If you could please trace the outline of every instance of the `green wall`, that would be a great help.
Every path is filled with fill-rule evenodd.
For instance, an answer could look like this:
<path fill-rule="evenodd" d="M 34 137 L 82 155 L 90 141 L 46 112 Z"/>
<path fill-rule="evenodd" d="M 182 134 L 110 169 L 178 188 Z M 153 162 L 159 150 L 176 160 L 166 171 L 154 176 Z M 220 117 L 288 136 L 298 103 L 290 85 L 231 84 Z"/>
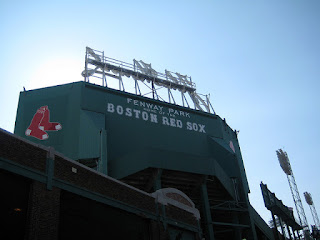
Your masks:
<path fill-rule="evenodd" d="M 216 174 L 218 164 L 228 176 L 241 178 L 244 185 L 245 192 L 249 191 L 240 150 L 236 134 L 219 116 L 202 112 L 115 90 L 83 82 L 77 82 L 69 84 L 25 92 L 21 92 L 17 114 L 15 133 L 32 141 L 54 147 L 65 155 L 75 160 L 84 159 L 100 159 L 99 170 L 116 178 L 120 178 L 149 167 L 163 168 L 210 175 Z M 62 130 L 48 132 L 49 136 L 48 140 L 39 140 L 24 134 L 38 108 L 46 104 L 50 110 L 50 121 L 62 123 Z M 235 152 L 230 148 L 230 140 L 234 146 Z"/>

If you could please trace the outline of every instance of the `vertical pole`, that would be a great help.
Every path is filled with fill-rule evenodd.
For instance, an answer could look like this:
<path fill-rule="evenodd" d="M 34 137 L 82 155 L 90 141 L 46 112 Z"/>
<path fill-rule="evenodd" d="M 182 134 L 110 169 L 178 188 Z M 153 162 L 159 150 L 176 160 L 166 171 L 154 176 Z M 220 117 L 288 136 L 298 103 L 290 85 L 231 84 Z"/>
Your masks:
<path fill-rule="evenodd" d="M 137 96 L 137 79 L 133 79 L 135 80 L 135 93 Z"/>
<path fill-rule="evenodd" d="M 296 238 L 294 229 L 291 227 L 291 229 L 294 240 L 297 240 L 297 238 Z"/>
<path fill-rule="evenodd" d="M 271 211 L 273 221 L 274 225 L 274 228 L 276 232 L 275 236 L 276 238 L 276 240 L 280 240 L 279 234 L 277 228 L 276 220 L 273 212 Z"/>
<path fill-rule="evenodd" d="M 238 227 L 234 227 L 234 239 L 237 240 L 242 240 L 241 231 L 242 230 Z M 233 215 L 233 223 L 235 224 L 239 224 L 239 219 L 238 214 L 234 212 Z"/>
<path fill-rule="evenodd" d="M 213 230 L 211 214 L 210 207 L 207 190 L 206 179 L 205 177 L 205 181 L 201 184 L 201 197 L 203 209 L 204 214 L 204 218 L 206 229 L 207 237 L 206 239 L 210 240 L 214 240 L 214 234 Z"/>
<path fill-rule="evenodd" d="M 154 82 L 153 79 L 151 85 L 152 83 L 152 91 L 153 99 L 155 99 L 155 93 Z"/>
<path fill-rule="evenodd" d="M 108 169 L 107 152 L 107 133 L 105 129 L 101 129 L 100 132 L 100 157 L 99 161 L 98 168 L 97 170 L 102 173 L 106 175 L 108 175 Z"/>
<path fill-rule="evenodd" d="M 87 70 L 87 61 L 88 53 L 86 48 L 85 64 L 85 74 L 84 81 L 86 82 L 88 77 L 87 74 L 88 76 L 87 72 L 88 68 Z"/>
<path fill-rule="evenodd" d="M 184 102 L 183 93 L 181 92 L 182 102 L 184 107 Z"/>
<path fill-rule="evenodd" d="M 209 112 L 210 114 L 210 103 L 208 95 L 206 95 L 207 104 Z"/>
<path fill-rule="evenodd" d="M 283 237 L 283 239 L 287 238 L 285 237 L 285 233 L 284 229 L 281 218 L 279 217 L 278 217 L 281 228 L 282 233 Z"/>
<path fill-rule="evenodd" d="M 157 214 L 159 214 L 159 220 L 162 219 L 163 226 L 166 231 L 167 229 L 166 214 L 166 210 L 164 205 L 160 203 L 157 202 Z M 156 191 L 162 188 L 161 183 L 161 178 L 163 171 L 162 169 L 157 169 L 157 170 L 156 174 L 153 189 L 154 187 L 154 191 Z M 161 215 L 160 217 L 159 207 L 160 205 Z"/>
<path fill-rule="evenodd" d="M 156 191 L 160 189 L 161 189 L 161 178 L 163 170 L 161 169 L 157 169 L 157 171 L 155 179 L 153 189 L 154 187 L 154 191 Z"/>
<path fill-rule="evenodd" d="M 102 71 L 103 73 L 102 82 L 102 86 L 104 86 L 105 78 L 105 67 L 104 60 L 105 62 L 104 55 L 104 50 L 102 53 L 102 60 L 103 66 L 104 66 Z"/>
<path fill-rule="evenodd" d="M 287 229 L 289 237 L 290 240 L 292 240 L 291 233 L 288 225 L 286 224 Z"/>
<path fill-rule="evenodd" d="M 251 231 L 250 230 L 248 239 L 253 240 L 258 240 L 256 229 L 256 226 L 254 221 L 253 210 L 250 204 L 249 199 L 247 194 L 243 195 L 245 196 L 245 202 L 247 206 L 249 211 L 248 210 L 249 215 L 248 213 L 248 219 L 249 217 L 248 222 L 249 222 Z"/>

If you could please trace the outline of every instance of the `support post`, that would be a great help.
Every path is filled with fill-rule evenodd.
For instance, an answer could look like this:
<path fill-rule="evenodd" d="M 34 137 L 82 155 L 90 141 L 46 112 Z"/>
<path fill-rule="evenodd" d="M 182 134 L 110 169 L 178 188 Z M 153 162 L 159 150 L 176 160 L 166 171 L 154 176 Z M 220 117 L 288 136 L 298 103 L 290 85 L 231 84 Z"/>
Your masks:
<path fill-rule="evenodd" d="M 257 234 L 255 226 L 255 223 L 253 219 L 254 219 L 252 211 L 248 197 L 248 195 L 245 195 L 246 201 L 246 203 L 248 207 L 249 217 L 248 215 L 249 219 L 248 218 L 250 226 L 251 231 L 249 233 L 248 239 L 251 240 L 258 240 Z"/>
<path fill-rule="evenodd" d="M 108 175 L 108 169 L 107 152 L 107 133 L 105 129 L 101 129 L 100 132 L 100 157 L 98 167 L 98 171 L 106 175 Z"/>
<path fill-rule="evenodd" d="M 154 181 L 154 187 L 153 185 L 154 191 L 160 190 L 158 189 L 161 189 L 161 178 L 163 170 L 161 169 L 157 169 L 156 175 Z"/>
<path fill-rule="evenodd" d="M 299 232 L 299 230 L 296 230 L 297 235 L 299 240 L 301 240 Z"/>
<path fill-rule="evenodd" d="M 296 238 L 294 229 L 291 227 L 292 235 L 294 239 L 295 240 L 297 240 L 297 238 Z"/>
<path fill-rule="evenodd" d="M 210 207 L 207 190 L 206 179 L 207 179 L 206 177 L 204 181 L 201 185 L 201 196 L 202 204 L 203 208 L 204 218 L 206 229 L 205 229 L 207 237 L 206 239 L 210 240 L 214 240 L 214 234 L 213 230 L 211 214 Z"/>
<path fill-rule="evenodd" d="M 164 229 L 167 230 L 166 213 L 166 211 L 165 206 L 160 203 L 157 202 L 157 215 L 158 213 L 160 218 L 159 221 L 161 218 L 163 225 Z M 154 191 L 161 189 L 161 178 L 163 170 L 161 169 L 157 169 L 156 172 L 154 180 L 154 184 L 153 185 Z M 159 211 L 159 205 L 160 207 L 161 214 Z"/>
<path fill-rule="evenodd" d="M 276 232 L 275 235 L 276 240 L 280 240 L 279 233 L 277 229 L 277 226 L 275 217 L 273 212 L 271 211 L 273 221 L 274 225 L 274 228 Z"/>
<path fill-rule="evenodd" d="M 284 229 L 281 218 L 278 216 L 279 222 L 280 224 L 283 237 L 283 239 L 287 238 L 285 237 L 285 233 Z"/>
<path fill-rule="evenodd" d="M 86 49 L 85 64 L 85 74 L 84 78 L 85 82 L 89 82 L 88 79 L 88 65 L 87 67 L 88 61 L 88 50 Z"/>
<path fill-rule="evenodd" d="M 287 230 L 289 235 L 289 239 L 292 240 L 291 233 L 288 225 L 286 223 Z"/>
<path fill-rule="evenodd" d="M 237 240 L 242 240 L 241 228 L 238 227 L 234 227 L 234 239 Z M 233 212 L 233 223 L 235 224 L 239 224 L 239 218 L 237 213 Z"/>

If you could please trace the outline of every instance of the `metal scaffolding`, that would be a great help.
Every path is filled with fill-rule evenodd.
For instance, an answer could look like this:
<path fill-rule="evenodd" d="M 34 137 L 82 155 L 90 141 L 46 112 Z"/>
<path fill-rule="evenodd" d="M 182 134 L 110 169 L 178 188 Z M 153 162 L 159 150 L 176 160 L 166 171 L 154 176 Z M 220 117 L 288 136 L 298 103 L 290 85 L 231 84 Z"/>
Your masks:
<path fill-rule="evenodd" d="M 90 78 L 97 78 L 102 80 L 100 85 L 107 87 L 114 88 L 108 85 L 107 76 L 118 80 L 117 90 L 129 92 L 133 87 L 134 91 L 132 93 L 143 96 L 166 102 L 184 106 L 185 107 L 192 108 L 189 103 L 190 102 L 194 104 L 194 109 L 215 114 L 215 112 L 209 100 L 210 95 L 203 95 L 196 92 L 196 86 L 189 76 L 171 72 L 167 70 L 163 73 L 158 72 L 152 68 L 151 64 L 147 64 L 141 60 L 139 61 L 134 59 L 132 64 L 107 57 L 105 57 L 104 52 L 99 51 L 86 47 L 85 68 L 82 74 L 85 82 L 90 82 Z M 134 82 L 134 86 L 125 86 L 125 82 L 123 78 L 132 78 Z M 181 95 L 181 99 L 177 100 L 177 94 L 174 97 L 173 90 L 179 91 Z M 159 90 L 166 89 L 168 93 L 164 94 Z M 141 87 L 141 83 L 144 88 Z"/>

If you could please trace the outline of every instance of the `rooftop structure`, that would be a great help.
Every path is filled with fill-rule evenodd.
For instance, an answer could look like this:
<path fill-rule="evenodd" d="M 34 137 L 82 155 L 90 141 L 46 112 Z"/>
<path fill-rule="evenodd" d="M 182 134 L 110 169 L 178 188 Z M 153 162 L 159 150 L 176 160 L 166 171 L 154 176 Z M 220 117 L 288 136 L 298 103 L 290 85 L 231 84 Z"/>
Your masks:
<path fill-rule="evenodd" d="M 215 113 L 209 99 L 209 95 L 198 94 L 196 91 L 196 85 L 189 76 L 171 72 L 167 70 L 163 73 L 158 72 L 152 68 L 151 64 L 147 64 L 141 60 L 139 61 L 134 59 L 133 64 L 106 57 L 103 52 L 86 47 L 85 69 L 82 73 L 85 82 L 90 82 L 90 79 L 97 78 L 101 79 L 101 85 L 107 87 L 113 86 L 108 83 L 108 78 L 113 78 L 119 81 L 116 89 L 129 92 L 131 90 L 130 85 L 126 87 L 123 78 L 131 78 L 135 84 L 131 88 L 134 88 L 134 93 L 141 96 L 149 97 L 166 102 L 177 104 L 179 103 L 173 94 L 174 89 L 181 93 L 181 105 L 192 108 L 191 103 L 192 102 L 195 109 L 202 111 Z M 164 88 L 167 89 L 167 95 L 161 94 L 159 90 Z M 145 91 L 139 86 L 141 85 L 145 86 Z"/>

